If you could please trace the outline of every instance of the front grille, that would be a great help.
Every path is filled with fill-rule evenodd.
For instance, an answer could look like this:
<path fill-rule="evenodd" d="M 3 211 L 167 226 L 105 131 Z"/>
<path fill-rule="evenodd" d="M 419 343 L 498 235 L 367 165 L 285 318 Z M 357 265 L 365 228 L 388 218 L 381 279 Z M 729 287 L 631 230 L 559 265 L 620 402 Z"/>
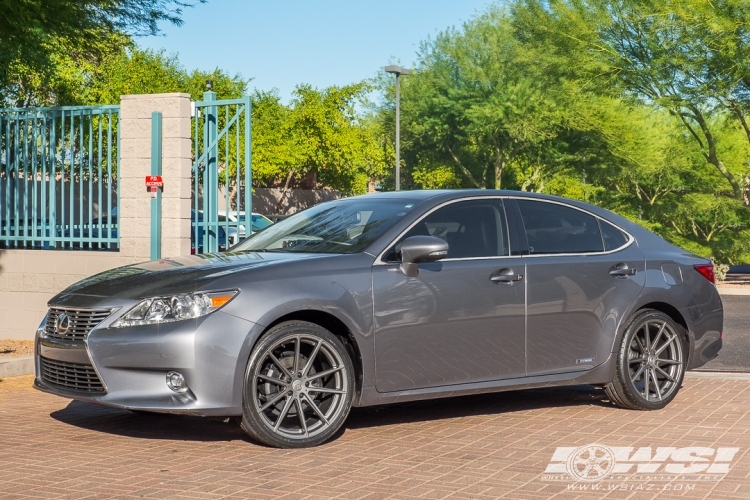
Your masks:
<path fill-rule="evenodd" d="M 91 365 L 63 362 L 42 357 L 40 357 L 41 363 L 41 372 L 42 380 L 47 384 L 54 387 L 70 391 L 86 393 L 104 393 L 105 389 L 94 369 Z"/>
<path fill-rule="evenodd" d="M 72 310 L 51 308 L 48 313 L 45 329 L 45 334 L 49 337 L 55 339 L 71 341 L 83 341 L 91 330 L 111 314 L 111 310 Z M 58 330 L 56 326 L 57 319 L 64 313 L 68 318 L 67 329 L 64 333 Z"/>

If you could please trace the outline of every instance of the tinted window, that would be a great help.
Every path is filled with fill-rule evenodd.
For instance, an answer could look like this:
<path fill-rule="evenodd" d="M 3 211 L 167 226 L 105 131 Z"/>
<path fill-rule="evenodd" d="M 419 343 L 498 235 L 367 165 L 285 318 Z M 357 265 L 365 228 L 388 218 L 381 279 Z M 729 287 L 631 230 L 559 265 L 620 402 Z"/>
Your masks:
<path fill-rule="evenodd" d="M 466 258 L 504 256 L 508 256 L 508 245 L 505 216 L 502 204 L 499 200 L 473 200 L 450 204 L 431 213 L 416 224 L 400 241 L 416 235 L 428 235 L 438 237 L 446 241 L 449 245 L 448 258 Z M 399 242 L 385 260 L 399 260 L 400 242 Z"/>
<path fill-rule="evenodd" d="M 235 247 L 232 251 L 270 251 L 312 253 L 356 253 L 362 251 L 388 229 L 397 223 L 416 206 L 417 202 L 406 199 L 373 199 L 365 196 L 321 204 L 298 213 L 253 235 Z"/>
<path fill-rule="evenodd" d="M 529 246 L 530 254 L 580 253 L 603 252 L 603 244 L 596 218 L 581 211 L 558 204 L 524 200 L 517 200 L 521 212 Z"/>
<path fill-rule="evenodd" d="M 622 247 L 628 240 L 628 236 L 620 230 L 606 221 L 601 220 L 599 221 L 602 234 L 602 239 L 603 237 L 605 251 L 610 251 Z"/>

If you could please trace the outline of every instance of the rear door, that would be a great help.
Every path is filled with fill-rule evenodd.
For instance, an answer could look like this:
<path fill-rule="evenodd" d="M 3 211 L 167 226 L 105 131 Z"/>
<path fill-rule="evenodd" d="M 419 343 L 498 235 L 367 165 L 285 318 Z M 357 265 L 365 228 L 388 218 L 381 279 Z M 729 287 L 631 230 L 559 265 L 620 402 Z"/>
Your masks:
<path fill-rule="evenodd" d="M 521 222 L 519 226 L 526 239 L 528 254 L 526 258 L 527 292 L 527 375 L 539 375 L 588 369 L 603 363 L 610 354 L 617 328 L 622 314 L 641 291 L 645 284 L 644 257 L 631 237 L 614 225 L 591 214 L 566 204 L 535 199 L 516 199 L 514 213 Z"/>

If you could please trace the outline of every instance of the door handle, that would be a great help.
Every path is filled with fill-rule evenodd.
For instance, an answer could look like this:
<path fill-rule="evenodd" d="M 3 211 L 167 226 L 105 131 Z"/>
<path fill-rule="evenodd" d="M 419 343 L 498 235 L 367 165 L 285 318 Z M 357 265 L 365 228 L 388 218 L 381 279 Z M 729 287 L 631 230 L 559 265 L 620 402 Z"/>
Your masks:
<path fill-rule="evenodd" d="M 503 268 L 489 276 L 490 281 L 496 284 L 501 284 L 499 283 L 508 284 L 523 280 L 523 275 L 515 273 L 512 269 L 508 268 Z"/>
<path fill-rule="evenodd" d="M 631 268 L 625 263 L 619 263 L 613 267 L 609 270 L 609 274 L 614 277 L 619 278 L 625 278 L 628 276 L 632 276 L 636 274 L 637 270 L 636 268 Z"/>

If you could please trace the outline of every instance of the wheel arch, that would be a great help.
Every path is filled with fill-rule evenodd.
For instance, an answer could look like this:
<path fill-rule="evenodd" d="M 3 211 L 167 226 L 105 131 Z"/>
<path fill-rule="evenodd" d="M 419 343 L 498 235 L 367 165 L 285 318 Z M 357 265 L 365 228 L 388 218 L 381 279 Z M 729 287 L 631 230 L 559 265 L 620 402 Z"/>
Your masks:
<path fill-rule="evenodd" d="M 661 312 L 671 318 L 674 322 L 683 327 L 684 330 L 683 334 L 687 347 L 685 354 L 685 366 L 689 365 L 693 342 L 690 335 L 690 330 L 683 314 L 675 307 L 667 302 L 659 301 L 654 301 L 641 305 L 631 316 L 631 318 L 645 310 L 653 310 Z"/>
<path fill-rule="evenodd" d="M 303 321 L 315 324 L 328 330 L 341 340 L 348 352 L 355 370 L 355 393 L 354 402 L 358 400 L 362 390 L 364 371 L 361 351 L 358 343 L 351 329 L 340 319 L 329 312 L 320 310 L 310 309 L 304 309 L 287 313 L 270 322 L 256 339 L 249 352 L 254 351 L 257 344 L 264 335 L 275 326 L 288 321 Z"/>

